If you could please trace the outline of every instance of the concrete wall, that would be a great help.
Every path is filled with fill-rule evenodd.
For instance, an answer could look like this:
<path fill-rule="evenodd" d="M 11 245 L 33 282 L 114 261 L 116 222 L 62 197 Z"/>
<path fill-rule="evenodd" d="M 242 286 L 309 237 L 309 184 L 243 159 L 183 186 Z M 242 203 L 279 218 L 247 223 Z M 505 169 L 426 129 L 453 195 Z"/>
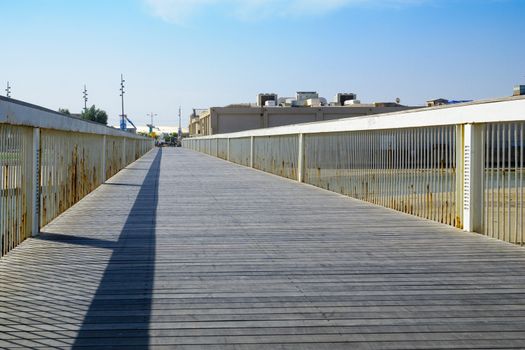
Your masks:
<path fill-rule="evenodd" d="M 229 133 L 248 130 L 280 126 L 312 122 L 386 113 L 396 112 L 418 108 L 401 106 L 397 107 L 376 107 L 373 105 L 360 105 L 356 106 L 336 107 L 317 107 L 315 108 L 307 107 L 215 107 L 210 109 L 208 113 L 203 114 L 198 118 L 193 118 L 190 122 L 190 136 L 203 136 L 207 135 Z"/>

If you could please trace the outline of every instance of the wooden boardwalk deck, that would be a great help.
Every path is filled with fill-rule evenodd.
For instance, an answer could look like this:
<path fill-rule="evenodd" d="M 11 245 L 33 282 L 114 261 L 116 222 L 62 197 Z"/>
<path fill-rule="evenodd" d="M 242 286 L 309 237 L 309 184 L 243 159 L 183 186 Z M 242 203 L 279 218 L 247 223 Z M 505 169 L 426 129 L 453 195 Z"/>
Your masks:
<path fill-rule="evenodd" d="M 140 349 L 148 348 L 205 349 L 374 349 L 525 348 L 525 249 L 388 210 L 186 150 L 156 150 L 134 163 L 45 228 L 42 236 L 25 242 L 0 262 L 0 348 L 107 348 Z"/>

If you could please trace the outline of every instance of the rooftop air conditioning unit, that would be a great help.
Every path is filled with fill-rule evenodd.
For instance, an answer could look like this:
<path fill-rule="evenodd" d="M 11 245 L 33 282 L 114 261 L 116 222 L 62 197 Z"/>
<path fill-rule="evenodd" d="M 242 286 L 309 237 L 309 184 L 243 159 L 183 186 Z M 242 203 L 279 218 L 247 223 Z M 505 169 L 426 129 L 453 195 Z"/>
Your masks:
<path fill-rule="evenodd" d="M 259 93 L 257 97 L 257 106 L 260 107 L 265 106 L 267 101 L 274 101 L 274 103 L 277 103 L 278 99 L 278 95 L 274 93 Z"/>
<path fill-rule="evenodd" d="M 337 94 L 334 99 L 335 104 L 339 106 L 343 106 L 346 105 L 345 102 L 351 100 L 355 100 L 357 99 L 357 95 L 354 93 L 337 93 Z"/>
<path fill-rule="evenodd" d="M 319 94 L 317 92 L 311 91 L 300 91 L 296 93 L 296 97 L 297 101 L 305 101 L 309 99 L 317 99 L 319 98 Z"/>

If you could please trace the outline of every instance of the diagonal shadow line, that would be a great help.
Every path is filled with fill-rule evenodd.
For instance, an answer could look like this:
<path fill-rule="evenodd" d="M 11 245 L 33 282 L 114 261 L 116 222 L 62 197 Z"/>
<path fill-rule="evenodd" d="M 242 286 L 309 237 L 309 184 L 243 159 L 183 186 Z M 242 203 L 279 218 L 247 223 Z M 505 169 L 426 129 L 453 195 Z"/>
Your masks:
<path fill-rule="evenodd" d="M 121 186 L 140 187 L 141 185 L 134 184 L 122 183 L 118 183 L 112 182 L 114 183 L 106 182 L 108 183 L 104 183 L 103 186 Z"/>
<path fill-rule="evenodd" d="M 162 149 L 159 149 L 151 165 L 119 237 L 105 271 L 81 325 L 72 348 L 77 349 L 88 347 L 102 348 L 121 345 L 127 343 L 134 348 L 145 349 L 149 348 L 149 326 L 151 315 L 155 263 L 156 227 L 156 214 L 158 203 L 158 189 Z M 100 316 L 100 310 L 109 310 L 122 309 L 122 304 L 126 304 L 130 313 L 141 316 L 112 317 Z M 133 324 L 135 332 L 132 339 L 123 339 L 119 334 L 119 325 Z M 104 339 L 93 337 L 94 331 L 106 331 L 114 336 Z M 120 286 L 121 282 L 125 282 L 126 287 Z M 141 229 L 137 230 L 138 225 Z"/>
<path fill-rule="evenodd" d="M 41 235 L 33 238 L 34 240 L 49 241 L 73 245 L 84 246 L 106 249 L 114 249 L 118 245 L 118 241 L 103 240 L 89 237 L 83 237 L 75 235 L 71 235 L 59 233 L 47 232 L 41 232 Z"/>

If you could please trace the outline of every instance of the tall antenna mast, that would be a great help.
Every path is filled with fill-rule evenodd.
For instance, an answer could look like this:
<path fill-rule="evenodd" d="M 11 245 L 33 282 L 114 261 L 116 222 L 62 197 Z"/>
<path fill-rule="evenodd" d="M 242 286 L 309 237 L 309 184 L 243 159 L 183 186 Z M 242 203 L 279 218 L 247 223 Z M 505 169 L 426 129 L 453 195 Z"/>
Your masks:
<path fill-rule="evenodd" d="M 179 113 L 178 115 L 179 119 L 178 136 L 177 134 L 178 142 L 180 145 L 182 138 L 182 134 L 181 117 L 181 106 L 179 106 Z"/>
<path fill-rule="evenodd" d="M 158 115 L 156 113 L 155 115 L 152 111 L 151 113 L 146 115 L 150 117 L 150 124 L 147 124 L 147 125 L 149 128 L 149 133 L 151 134 L 153 132 L 153 128 L 155 128 L 154 124 L 153 123 L 153 117 Z"/>
<path fill-rule="evenodd" d="M 120 93 L 121 99 L 122 109 L 121 113 L 120 128 L 122 130 L 126 130 L 126 121 L 124 109 L 124 93 L 125 95 L 124 87 L 125 89 L 124 83 L 125 81 L 123 77 L 123 74 L 121 74 L 121 86 L 120 90 L 121 94 Z"/>
<path fill-rule="evenodd" d="M 83 96 L 84 102 L 84 111 L 87 111 L 87 107 L 88 95 L 86 85 L 84 84 Z"/>
<path fill-rule="evenodd" d="M 11 98 L 11 87 L 9 83 L 9 81 L 7 81 L 7 86 L 5 90 L 6 92 L 6 96 L 7 98 Z"/>

